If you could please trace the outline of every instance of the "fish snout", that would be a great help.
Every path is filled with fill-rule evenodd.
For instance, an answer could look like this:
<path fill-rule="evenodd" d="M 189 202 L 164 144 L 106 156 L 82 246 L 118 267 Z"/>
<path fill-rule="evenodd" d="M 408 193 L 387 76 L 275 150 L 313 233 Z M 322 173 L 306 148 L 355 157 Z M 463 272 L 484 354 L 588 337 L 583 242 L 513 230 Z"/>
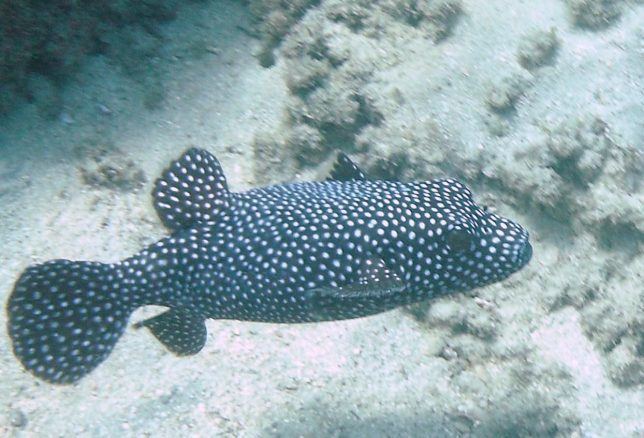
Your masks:
<path fill-rule="evenodd" d="M 533 253 L 533 247 L 527 239 L 523 246 L 518 253 L 517 262 L 522 267 L 528 264 L 532 257 Z"/>

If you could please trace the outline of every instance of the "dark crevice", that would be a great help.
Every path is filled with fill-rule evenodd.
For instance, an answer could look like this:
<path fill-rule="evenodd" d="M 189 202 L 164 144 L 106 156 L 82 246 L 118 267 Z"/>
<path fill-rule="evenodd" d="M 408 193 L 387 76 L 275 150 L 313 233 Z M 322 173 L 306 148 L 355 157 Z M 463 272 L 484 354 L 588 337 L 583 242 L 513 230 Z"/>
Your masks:
<path fill-rule="evenodd" d="M 363 96 L 356 95 L 351 98 L 358 103 L 359 107 L 354 123 L 346 126 L 329 123 L 322 124 L 319 129 L 325 140 L 325 143 L 329 145 L 331 149 L 338 149 L 348 151 L 355 149 L 355 138 L 365 126 L 370 125 L 377 126 L 381 124 L 384 119 L 381 113 L 374 108 Z"/>
<path fill-rule="evenodd" d="M 615 223 L 605 222 L 600 227 L 598 235 L 598 243 L 601 248 L 607 251 L 619 252 L 624 253 L 630 257 L 634 257 L 640 250 L 644 242 L 644 234 L 636 228 L 634 224 L 630 223 Z"/>

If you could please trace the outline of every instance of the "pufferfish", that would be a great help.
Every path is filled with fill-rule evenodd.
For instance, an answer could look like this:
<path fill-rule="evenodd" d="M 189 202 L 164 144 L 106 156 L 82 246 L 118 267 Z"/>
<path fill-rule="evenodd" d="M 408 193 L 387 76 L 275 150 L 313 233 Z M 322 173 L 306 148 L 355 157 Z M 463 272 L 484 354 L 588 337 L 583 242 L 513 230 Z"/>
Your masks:
<path fill-rule="evenodd" d="M 17 280 L 7 303 L 8 329 L 15 355 L 27 370 L 48 382 L 62 384 L 78 381 L 105 360 L 124 331 L 132 311 L 144 305 L 166 306 L 167 311 L 134 325 L 148 328 L 165 347 L 179 356 L 199 353 L 206 341 L 205 319 L 228 319 L 274 323 L 307 323 L 363 317 L 450 293 L 466 291 L 505 279 L 528 263 L 533 253 L 527 230 L 515 222 L 499 216 L 476 204 L 468 187 L 454 179 L 408 182 L 372 180 L 341 152 L 327 181 L 275 185 L 239 193 L 229 191 L 220 163 L 206 150 L 191 148 L 169 166 L 154 184 L 153 203 L 162 221 L 171 231 L 170 235 L 118 263 L 56 260 L 28 267 Z"/>

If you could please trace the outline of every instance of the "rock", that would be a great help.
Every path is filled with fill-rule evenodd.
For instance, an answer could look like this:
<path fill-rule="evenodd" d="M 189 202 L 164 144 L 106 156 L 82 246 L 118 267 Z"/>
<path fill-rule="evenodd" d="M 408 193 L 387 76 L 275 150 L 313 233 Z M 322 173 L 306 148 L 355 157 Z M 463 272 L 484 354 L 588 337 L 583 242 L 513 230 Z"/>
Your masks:
<path fill-rule="evenodd" d="M 9 416 L 9 421 L 12 427 L 19 429 L 22 429 L 26 427 L 28 423 L 27 415 L 19 408 L 15 408 L 10 411 Z"/>
<path fill-rule="evenodd" d="M 531 76 L 517 73 L 504 77 L 492 84 L 488 91 L 487 97 L 485 102 L 490 109 L 496 113 L 505 114 L 514 110 L 516 103 L 519 99 L 526 91 L 532 83 Z"/>
<path fill-rule="evenodd" d="M 606 28 L 618 20 L 622 12 L 623 0 L 567 0 L 568 8 L 575 24 L 580 27 L 595 30 Z"/>
<path fill-rule="evenodd" d="M 554 28 L 548 31 L 538 30 L 528 33 L 522 37 L 517 50 L 517 58 L 520 65 L 529 70 L 533 70 L 542 66 L 553 63 L 557 53 L 560 43 Z"/>

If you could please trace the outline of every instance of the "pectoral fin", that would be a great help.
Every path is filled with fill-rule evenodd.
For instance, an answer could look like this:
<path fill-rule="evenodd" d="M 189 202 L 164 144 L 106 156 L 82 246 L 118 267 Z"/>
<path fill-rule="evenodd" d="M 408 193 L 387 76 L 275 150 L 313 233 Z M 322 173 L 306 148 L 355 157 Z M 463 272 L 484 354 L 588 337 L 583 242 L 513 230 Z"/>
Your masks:
<path fill-rule="evenodd" d="M 375 313 L 392 307 L 397 298 L 405 290 L 405 285 L 396 273 L 389 269 L 381 259 L 368 259 L 363 262 L 357 281 L 337 288 L 316 288 L 307 292 L 307 302 L 310 314 L 315 320 L 326 320 L 342 318 L 349 318 L 364 314 Z"/>

